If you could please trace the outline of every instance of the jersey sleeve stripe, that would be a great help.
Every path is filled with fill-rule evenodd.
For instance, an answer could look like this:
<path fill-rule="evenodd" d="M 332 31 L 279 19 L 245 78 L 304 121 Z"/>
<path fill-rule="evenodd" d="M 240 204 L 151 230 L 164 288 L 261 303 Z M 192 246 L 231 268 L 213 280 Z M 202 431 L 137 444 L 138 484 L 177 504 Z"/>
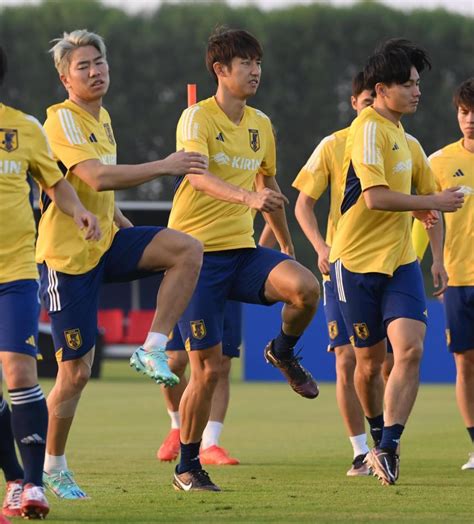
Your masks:
<path fill-rule="evenodd" d="M 85 141 L 80 130 L 77 128 L 70 110 L 66 109 L 59 109 L 58 112 L 59 119 L 64 133 L 68 141 L 73 145 L 78 145 L 86 142 Z"/>
<path fill-rule="evenodd" d="M 196 113 L 201 107 L 197 105 L 186 110 L 183 122 L 183 128 L 182 132 L 184 141 L 193 140 L 193 120 Z"/>
<path fill-rule="evenodd" d="M 335 139 L 334 134 L 326 137 L 320 142 L 311 155 L 308 160 L 305 166 L 304 166 L 307 171 L 314 172 L 318 166 L 321 153 L 323 148 L 326 143 L 330 141 Z"/>
<path fill-rule="evenodd" d="M 364 164 L 371 165 L 376 164 L 377 155 L 376 154 L 376 122 L 367 122 L 364 127 Z"/>

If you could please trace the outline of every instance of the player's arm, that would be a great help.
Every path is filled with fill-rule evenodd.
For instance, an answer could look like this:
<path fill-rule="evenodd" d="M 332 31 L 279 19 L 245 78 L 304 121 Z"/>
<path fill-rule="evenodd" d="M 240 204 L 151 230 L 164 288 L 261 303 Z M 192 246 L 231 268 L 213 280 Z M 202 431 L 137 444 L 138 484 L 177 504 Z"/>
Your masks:
<path fill-rule="evenodd" d="M 273 211 L 264 213 L 265 220 L 275 235 L 282 252 L 294 258 L 294 248 L 287 222 L 284 206 L 281 206 Z M 257 187 L 261 184 L 265 188 L 273 192 L 278 193 L 283 196 L 274 176 L 265 175 L 262 171 L 257 174 Z M 288 201 L 285 196 L 285 201 L 288 202 Z"/>
<path fill-rule="evenodd" d="M 326 244 L 325 240 L 320 231 L 317 219 L 314 212 L 316 200 L 301 191 L 296 202 L 295 211 L 295 215 L 299 224 L 305 235 L 313 247 L 318 256 L 318 266 L 321 273 L 326 275 L 329 274 L 329 259 L 330 247 Z"/>
<path fill-rule="evenodd" d="M 443 221 L 439 220 L 432 228 L 426 230 L 428 235 L 431 249 L 433 262 L 432 261 L 431 271 L 433 278 L 434 287 L 438 289 L 432 295 L 437 296 L 442 295 L 448 286 L 448 275 L 445 268 L 444 263 L 443 249 L 444 245 L 444 232 Z"/>
<path fill-rule="evenodd" d="M 117 189 L 125 189 L 137 186 L 161 176 L 169 175 L 174 176 L 180 176 L 190 173 L 197 177 L 207 169 L 207 158 L 199 153 L 178 151 L 161 160 L 135 165 L 112 165 L 104 164 L 96 158 L 85 160 L 71 167 L 72 172 L 97 191 L 103 191 Z"/>
<path fill-rule="evenodd" d="M 277 243 L 277 239 L 270 226 L 266 221 L 259 239 L 257 244 L 263 247 L 274 248 Z"/>
<path fill-rule="evenodd" d="M 287 199 L 282 193 L 270 189 L 266 187 L 260 191 L 250 191 L 227 182 L 215 176 L 208 171 L 201 175 L 188 174 L 187 179 L 191 185 L 195 190 L 200 191 L 213 198 L 232 203 L 245 205 L 253 209 L 263 212 L 272 212 L 278 209 L 282 209 L 285 203 L 289 203 Z"/>
<path fill-rule="evenodd" d="M 445 212 L 453 212 L 462 207 L 464 200 L 464 195 L 460 192 L 458 187 L 450 188 L 438 193 L 418 195 L 407 194 L 391 190 L 386 182 L 383 153 L 389 147 L 387 138 L 375 123 L 368 121 L 355 132 L 351 153 L 351 160 L 356 174 L 360 181 L 364 199 L 367 206 L 370 210 L 392 211 L 396 212 L 426 210 L 437 210 Z M 368 127 L 370 132 L 366 132 Z"/>
<path fill-rule="evenodd" d="M 74 189 L 67 180 L 63 178 L 51 187 L 42 187 L 42 189 L 61 211 L 73 218 L 75 223 L 81 230 L 85 229 L 85 238 L 88 240 L 100 240 L 101 233 L 98 221 L 95 215 L 89 212 L 81 203 Z"/>
<path fill-rule="evenodd" d="M 133 227 L 133 223 L 124 215 L 123 214 L 119 207 L 115 203 L 114 211 L 114 215 L 113 220 L 115 224 L 119 229 L 123 229 Z"/>

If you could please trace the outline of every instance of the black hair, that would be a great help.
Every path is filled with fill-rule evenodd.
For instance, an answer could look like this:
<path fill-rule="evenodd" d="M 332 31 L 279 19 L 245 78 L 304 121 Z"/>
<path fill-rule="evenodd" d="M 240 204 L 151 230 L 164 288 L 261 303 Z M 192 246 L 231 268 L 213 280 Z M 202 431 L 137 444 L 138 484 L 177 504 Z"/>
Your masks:
<path fill-rule="evenodd" d="M 364 73 L 363 71 L 359 71 L 354 77 L 352 81 L 352 96 L 356 98 L 366 89 L 366 86 L 364 77 Z"/>
<path fill-rule="evenodd" d="M 386 41 L 378 45 L 373 55 L 369 57 L 364 69 L 364 76 L 366 85 L 368 89 L 374 89 L 376 84 L 380 82 L 388 85 L 397 84 L 403 84 L 410 79 L 411 69 L 414 66 L 420 75 L 426 68 L 431 70 L 431 61 L 426 51 L 409 40 L 402 38 L 395 38 Z"/>
<path fill-rule="evenodd" d="M 457 110 L 460 107 L 470 110 L 474 110 L 474 77 L 471 77 L 460 84 L 455 91 L 453 98 L 453 103 Z"/>
<path fill-rule="evenodd" d="M 208 71 L 217 83 L 217 77 L 213 68 L 214 63 L 219 62 L 229 67 L 234 57 L 253 59 L 261 59 L 263 55 L 263 51 L 261 45 L 255 37 L 245 30 L 228 29 L 225 25 L 216 28 L 209 38 L 206 53 L 206 63 Z"/>

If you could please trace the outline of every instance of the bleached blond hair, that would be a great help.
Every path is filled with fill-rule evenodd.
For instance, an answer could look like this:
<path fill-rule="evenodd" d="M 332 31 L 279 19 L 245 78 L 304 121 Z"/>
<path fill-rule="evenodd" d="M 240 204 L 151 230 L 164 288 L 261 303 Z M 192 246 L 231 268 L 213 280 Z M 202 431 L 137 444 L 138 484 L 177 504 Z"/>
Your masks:
<path fill-rule="evenodd" d="M 53 57 L 56 69 L 60 75 L 66 75 L 69 69 L 72 52 L 78 48 L 86 46 L 93 46 L 98 50 L 104 59 L 106 58 L 106 47 L 103 38 L 99 35 L 84 29 L 71 31 L 70 33 L 64 32 L 62 38 L 52 40 L 53 46 L 49 51 Z"/>

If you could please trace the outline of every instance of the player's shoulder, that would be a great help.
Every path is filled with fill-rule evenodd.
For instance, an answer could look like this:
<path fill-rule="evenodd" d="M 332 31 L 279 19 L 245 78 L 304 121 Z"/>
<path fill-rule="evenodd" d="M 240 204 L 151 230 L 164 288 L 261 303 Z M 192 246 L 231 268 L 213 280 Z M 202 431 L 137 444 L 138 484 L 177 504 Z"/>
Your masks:
<path fill-rule="evenodd" d="M 430 163 L 433 162 L 448 160 L 454 156 L 459 152 L 460 141 L 456 141 L 445 146 L 432 153 L 428 158 L 429 158 Z"/>
<path fill-rule="evenodd" d="M 251 106 L 246 106 L 246 111 L 252 116 L 263 119 L 264 120 L 270 121 L 270 120 L 269 116 L 259 109 L 255 108 Z"/>
<path fill-rule="evenodd" d="M 370 129 L 370 134 L 374 134 L 374 133 L 384 129 L 384 122 L 381 116 L 371 107 L 366 107 L 368 108 L 363 109 L 360 113 L 352 122 L 349 129 L 349 134 L 353 134 L 357 133 L 363 129 L 365 134 L 369 134 Z"/>

